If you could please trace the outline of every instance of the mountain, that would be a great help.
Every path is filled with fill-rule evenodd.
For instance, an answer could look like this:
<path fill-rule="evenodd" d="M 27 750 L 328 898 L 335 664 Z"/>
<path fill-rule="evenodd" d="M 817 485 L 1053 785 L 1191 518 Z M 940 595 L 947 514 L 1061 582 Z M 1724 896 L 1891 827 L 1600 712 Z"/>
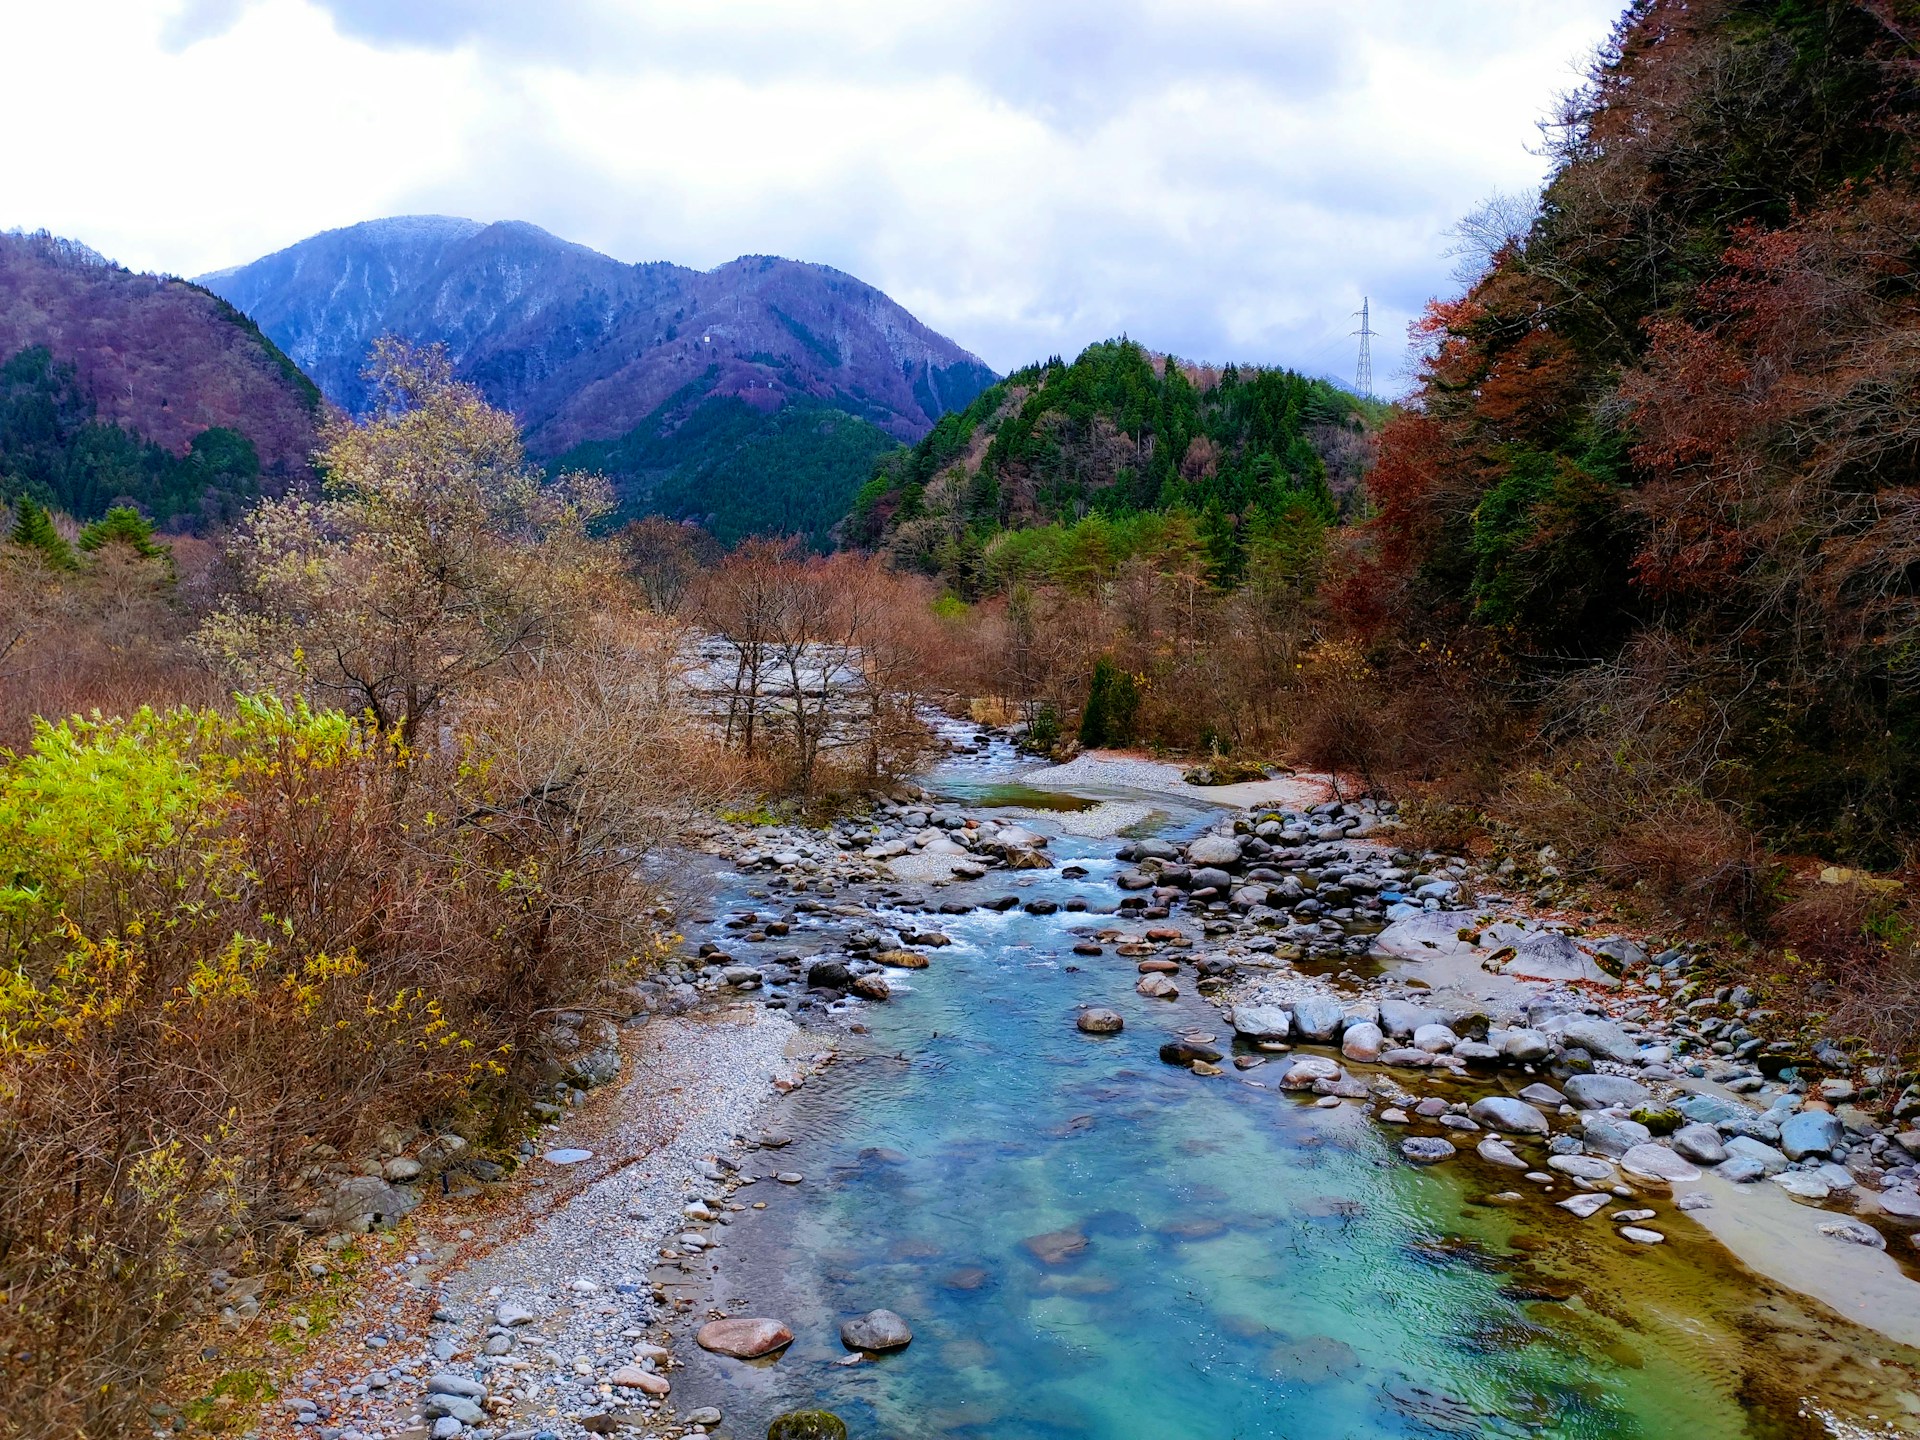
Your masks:
<path fill-rule="evenodd" d="M 336 402 L 353 411 L 365 406 L 361 371 L 370 341 L 383 334 L 446 345 L 458 374 L 520 418 L 531 452 L 548 459 L 596 442 L 630 503 L 639 507 L 666 478 L 698 478 L 769 436 L 737 423 L 741 409 L 766 418 L 793 404 L 836 412 L 861 435 L 915 441 L 946 413 L 964 407 L 997 377 L 982 361 L 926 327 L 878 290 L 830 267 L 752 255 L 704 272 L 668 263 L 626 264 L 526 224 L 411 215 L 326 232 L 250 264 L 202 277 L 203 283 L 250 315 Z M 707 406 L 724 402 L 730 418 L 694 425 L 709 446 L 665 445 L 667 452 L 690 452 L 666 471 L 646 467 L 662 456 L 662 445 Z"/>
<path fill-rule="evenodd" d="M 1137 545 L 1189 544 L 1204 553 L 1204 567 L 1218 584 L 1238 583 L 1252 545 L 1281 542 L 1279 531 L 1321 526 L 1337 517 L 1360 477 L 1369 444 L 1365 432 L 1386 408 L 1354 397 L 1336 385 L 1281 369 L 1188 366 L 1124 338 L 1091 345 L 1070 365 L 1057 358 L 1022 370 L 986 390 L 964 411 L 947 415 L 915 447 L 883 457 L 858 497 L 847 525 L 849 539 L 888 549 L 899 562 L 940 574 L 964 594 L 1028 579 L 1054 579 L 1062 533 L 1080 526 L 1070 545 L 1099 549 L 1103 568 Z M 1157 519 L 1142 527 L 1139 517 L 1174 517 L 1171 528 Z"/>
<path fill-rule="evenodd" d="M 130 500 L 162 522 L 216 518 L 260 488 L 279 489 L 308 475 L 320 398 L 314 387 L 250 320 L 219 297 L 183 280 L 127 271 L 74 242 L 45 235 L 0 234 L 0 503 L 24 493 L 83 519 L 100 515 L 116 501 Z"/>

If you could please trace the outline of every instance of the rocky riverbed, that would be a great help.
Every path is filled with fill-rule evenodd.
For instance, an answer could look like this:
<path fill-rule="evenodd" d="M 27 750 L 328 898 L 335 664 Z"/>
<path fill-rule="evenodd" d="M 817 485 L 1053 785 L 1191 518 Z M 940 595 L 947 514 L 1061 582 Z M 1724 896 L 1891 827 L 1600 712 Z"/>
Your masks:
<path fill-rule="evenodd" d="M 1417 1327 L 1397 1341 L 1398 1370 L 1373 1348 L 1405 1302 L 1380 1298 L 1371 1330 L 1321 1294 L 1347 1271 L 1331 1255 L 1302 1270 L 1298 1235 L 1317 1233 L 1323 1215 L 1363 1237 L 1351 1246 L 1369 1282 L 1398 1250 L 1467 1268 L 1421 1284 L 1437 1324 L 1510 1326 L 1524 1312 L 1524 1365 L 1537 1364 L 1553 1323 L 1575 1336 L 1637 1284 L 1694 1308 L 1680 1351 L 1721 1330 L 1751 1347 L 1749 1305 L 1820 1336 L 1817 1357 L 1782 1341 L 1776 1394 L 1742 1400 L 1839 1432 L 1917 1410 L 1912 1226 L 1920 1142 L 1895 1113 L 1879 1118 L 1858 1102 L 1889 1082 L 1835 1048 L 1803 1050 L 1769 1034 L 1749 997 L 1705 980 L 1704 962 L 1686 950 L 1582 932 L 1503 895 L 1462 860 L 1399 847 L 1390 810 L 1330 796 L 1310 778 L 1247 809 L 1107 768 L 1060 779 L 980 746 L 982 762 L 823 830 L 717 826 L 702 842 L 718 867 L 711 913 L 694 916 L 686 956 L 633 995 L 622 1086 L 562 1109 L 527 1162 L 569 1190 L 526 1217 L 510 1205 L 466 1248 L 419 1237 L 460 1224 L 453 1210 L 414 1226 L 393 1267 L 412 1297 L 356 1315 L 365 1365 L 315 1364 L 275 1420 L 289 1431 L 339 1437 L 763 1434 L 770 1415 L 829 1399 L 880 1434 L 937 1401 L 924 1433 L 1056 1434 L 1052 1391 L 1088 1367 L 1044 1338 L 1082 1306 L 1101 1329 L 1089 1344 L 1153 1353 L 1140 1296 L 1176 1273 L 1182 1286 L 1232 1292 L 1240 1309 L 1206 1306 L 1196 1354 L 1222 1343 L 1246 1350 L 1260 1369 L 1240 1383 L 1166 1379 L 1159 1396 L 1100 1420 L 1105 1394 L 1088 1392 L 1074 1433 L 1161 1434 L 1181 1405 L 1254 1404 L 1249 1416 L 1278 1416 L 1303 1384 L 1314 1406 L 1352 1404 L 1356 1434 L 1398 1433 L 1403 1422 L 1503 1433 L 1532 1400 L 1443 1362 L 1409 1368 Z M 1644 1418 L 1687 1400 L 1694 1360 L 1645 1355 L 1622 1371 L 1605 1357 L 1626 1341 L 1592 1337 L 1582 1434 L 1669 1434 Z M 1207 1185 L 1178 1158 L 1235 1144 L 1203 1131 L 1239 1136 L 1239 1172 L 1305 1178 L 1338 1154 L 1340 1173 L 1278 1204 L 1216 1171 Z M 970 802 L 1045 784 L 1076 788 L 1071 809 Z M 1578 1300 L 1594 1314 L 1544 1323 L 1514 1306 Z M 1248 1315 L 1326 1306 L 1319 1330 Z M 1499 1259 L 1544 1251 L 1579 1257 L 1572 1281 L 1544 1261 Z M 1690 1433 L 1716 1434 L 1725 1414 L 1700 1403 Z M 1491 1295 L 1475 1277 L 1518 1264 L 1517 1277 Z M 1025 1373 L 1026 1411 L 1011 1409 L 1002 1382 Z M 1060 1087 L 1032 1089 L 1033 1065 L 1062 1067 Z M 1135 1287 L 1132 1310 L 1102 1309 L 1113 1287 Z M 1250 1419 L 1246 1434 L 1288 1433 L 1279 1419 Z"/>

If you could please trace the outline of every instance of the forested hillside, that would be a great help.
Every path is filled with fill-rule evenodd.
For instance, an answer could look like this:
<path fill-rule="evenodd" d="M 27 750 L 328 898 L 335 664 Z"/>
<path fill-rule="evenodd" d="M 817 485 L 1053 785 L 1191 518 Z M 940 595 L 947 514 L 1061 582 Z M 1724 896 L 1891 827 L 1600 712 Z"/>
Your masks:
<path fill-rule="evenodd" d="M 1365 457 L 1365 405 L 1332 385 L 1283 370 L 1206 369 L 1155 356 L 1125 338 L 1089 346 L 1071 365 L 1056 359 L 1018 372 L 984 392 L 966 410 L 944 417 L 917 446 L 885 457 L 858 498 L 847 529 L 850 540 L 883 546 L 901 563 L 940 573 L 964 594 L 983 593 L 1022 579 L 1066 579 L 1089 564 L 1098 569 L 1141 549 L 1194 548 L 1213 583 L 1229 587 L 1245 576 L 1250 555 L 1336 520 L 1353 491 Z"/>
<path fill-rule="evenodd" d="M 1642 0 L 1628 11 L 1588 85 L 1569 100 L 1550 133 L 1556 165 L 1536 217 L 1510 224 L 1482 215 L 1487 269 L 1465 295 L 1431 308 L 1426 366 L 1414 409 L 1388 427 L 1369 490 L 1382 512 L 1343 599 L 1386 663 L 1434 641 L 1464 647 L 1509 695 L 1545 697 L 1555 757 L 1540 800 L 1591 811 L 1600 843 L 1623 825 L 1659 827 L 1700 801 L 1824 853 L 1889 861 L 1920 826 L 1920 184 L 1915 172 L 1920 6 L 1804 0 Z"/>
<path fill-rule="evenodd" d="M 46 236 L 0 236 L 0 503 L 24 497 L 84 519 L 97 518 L 117 502 L 131 502 L 156 521 L 190 524 L 226 517 L 263 487 L 276 490 L 308 474 L 320 396 L 310 383 L 245 317 L 215 296 L 185 282 L 125 271 L 78 245 Z"/>

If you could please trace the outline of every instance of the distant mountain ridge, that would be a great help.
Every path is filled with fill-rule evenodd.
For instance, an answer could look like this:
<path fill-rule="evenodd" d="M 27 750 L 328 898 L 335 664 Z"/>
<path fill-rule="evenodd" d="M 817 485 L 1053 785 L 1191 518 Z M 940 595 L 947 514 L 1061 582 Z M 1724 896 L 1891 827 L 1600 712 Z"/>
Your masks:
<path fill-rule="evenodd" d="M 752 255 L 704 272 L 665 262 L 626 264 L 522 222 L 483 223 L 453 216 L 404 216 L 328 231 L 246 265 L 202 276 L 200 282 L 250 315 L 334 401 L 353 411 L 366 403 L 361 371 L 370 342 L 382 333 L 446 345 L 458 375 L 519 416 L 534 454 L 551 457 L 582 443 L 626 437 L 697 381 L 713 399 L 737 398 L 766 414 L 802 397 L 844 412 L 904 441 L 915 440 L 998 378 L 981 360 L 928 328 L 880 291 L 830 267 Z"/>
<path fill-rule="evenodd" d="M 79 243 L 47 234 L 0 234 L 0 504 L 24 496 L 87 520 L 119 501 L 132 501 L 154 519 L 189 525 L 223 518 L 260 489 L 279 490 L 308 480 L 321 399 L 318 391 L 245 315 L 217 296 L 187 281 L 126 270 Z"/>

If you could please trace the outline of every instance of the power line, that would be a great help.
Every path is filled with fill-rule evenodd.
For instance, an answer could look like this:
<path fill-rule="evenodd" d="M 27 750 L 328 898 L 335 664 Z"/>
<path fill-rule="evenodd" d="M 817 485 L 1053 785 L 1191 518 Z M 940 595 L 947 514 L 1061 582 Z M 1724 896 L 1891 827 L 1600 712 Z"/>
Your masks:
<path fill-rule="evenodd" d="M 1378 333 L 1372 330 L 1370 324 L 1370 299 L 1364 296 L 1362 310 L 1355 313 L 1362 322 L 1361 327 L 1354 334 L 1359 336 L 1360 341 L 1355 388 L 1362 397 L 1369 400 L 1373 398 L 1372 388 L 1373 384 L 1370 341 Z"/>

